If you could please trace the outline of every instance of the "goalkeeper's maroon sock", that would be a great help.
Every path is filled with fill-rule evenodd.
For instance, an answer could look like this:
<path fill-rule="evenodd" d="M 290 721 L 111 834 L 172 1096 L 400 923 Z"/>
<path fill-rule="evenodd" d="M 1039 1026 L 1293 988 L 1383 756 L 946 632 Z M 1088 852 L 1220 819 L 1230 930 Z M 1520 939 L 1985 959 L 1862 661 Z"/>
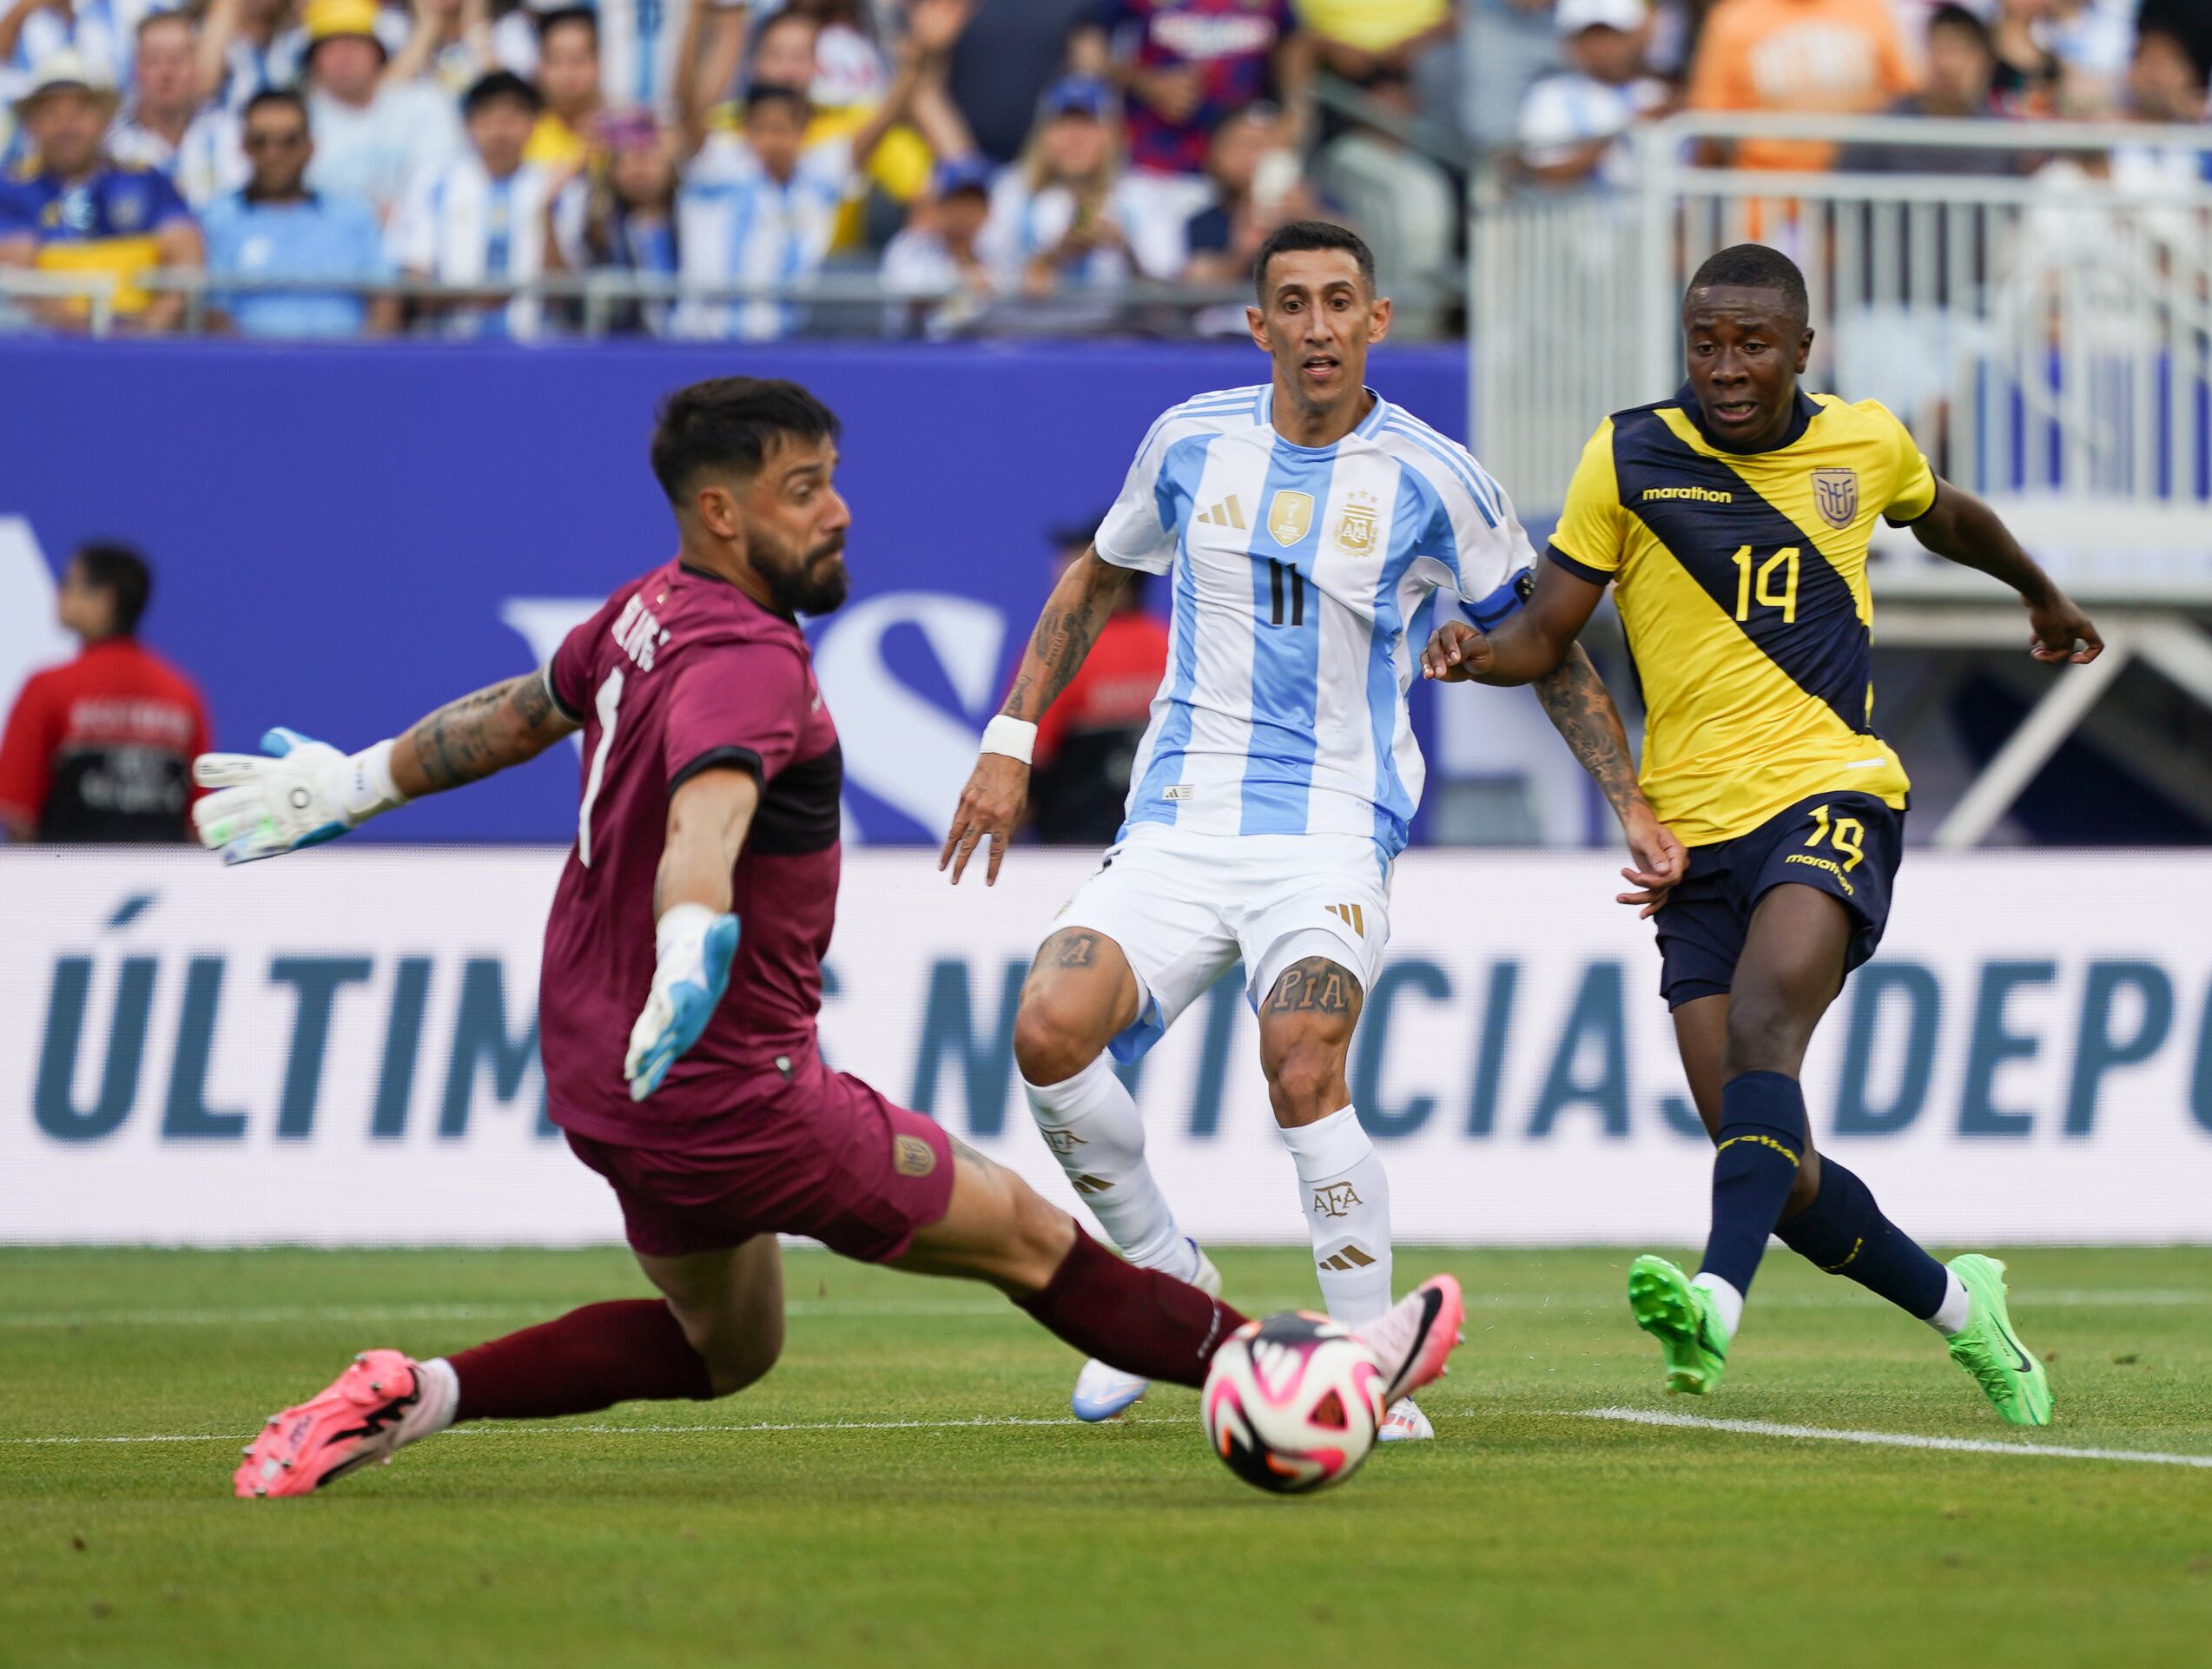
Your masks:
<path fill-rule="evenodd" d="M 1126 1263 L 1077 1229 L 1073 1246 L 1043 1291 L 1018 1303 L 1033 1318 L 1076 1349 L 1126 1372 L 1192 1387 L 1201 1387 L 1213 1352 L 1246 1318 L 1206 1292 L 1163 1273 Z"/>
<path fill-rule="evenodd" d="M 553 1321 L 479 1344 L 446 1359 L 459 1384 L 454 1420 L 541 1418 L 597 1411 L 626 1401 L 709 1400 L 715 1395 L 708 1366 L 690 1345 L 665 1303 L 642 1299 L 596 1303 L 576 1309 Z"/>

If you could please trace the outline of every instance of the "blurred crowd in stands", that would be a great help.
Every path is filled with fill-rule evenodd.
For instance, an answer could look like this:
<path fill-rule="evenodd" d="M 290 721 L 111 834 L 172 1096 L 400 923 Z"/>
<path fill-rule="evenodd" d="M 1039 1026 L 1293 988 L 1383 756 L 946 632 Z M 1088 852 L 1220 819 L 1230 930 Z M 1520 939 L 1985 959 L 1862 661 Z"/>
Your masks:
<path fill-rule="evenodd" d="M 839 275 L 866 280 L 868 329 L 928 336 L 1094 327 L 1147 283 L 1218 287 L 1200 328 L 1242 329 L 1231 296 L 1269 230 L 1317 213 L 1358 224 L 1396 282 L 1451 281 L 1471 169 L 1525 194 L 1621 187 L 1634 179 L 1633 127 L 1674 109 L 2203 121 L 2212 54 L 2212 0 L 0 0 L 0 267 L 113 274 L 122 328 L 176 328 L 187 296 L 132 283 L 153 268 L 206 273 L 208 322 L 248 336 L 525 335 L 575 326 L 584 304 L 573 293 L 513 294 L 545 277 L 631 275 L 600 327 L 703 338 L 766 340 L 817 327 Z M 1746 139 L 1705 159 L 1747 168 L 2013 171 L 2014 154 Z M 86 298 L 50 293 L 16 300 L 16 327 L 83 328 Z"/>

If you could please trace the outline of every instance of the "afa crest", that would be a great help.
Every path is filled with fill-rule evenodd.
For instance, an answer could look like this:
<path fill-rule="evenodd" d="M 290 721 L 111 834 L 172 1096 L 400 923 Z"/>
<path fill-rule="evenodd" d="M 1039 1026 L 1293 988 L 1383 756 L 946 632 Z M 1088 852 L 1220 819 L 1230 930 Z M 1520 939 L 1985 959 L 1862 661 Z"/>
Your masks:
<path fill-rule="evenodd" d="M 1357 492 L 1350 498 L 1341 511 L 1334 533 L 1335 544 L 1345 553 L 1357 558 L 1370 555 L 1376 546 L 1377 529 L 1377 503 L 1371 496 Z"/>
<path fill-rule="evenodd" d="M 1290 546 L 1299 543 L 1310 531 L 1315 502 L 1311 494 L 1283 488 L 1274 495 L 1269 509 L 1266 525 L 1271 537 L 1280 545 Z"/>
<path fill-rule="evenodd" d="M 1816 506 L 1824 520 L 1832 527 L 1840 530 L 1851 526 L 1859 511 L 1859 487 L 1855 469 L 1843 467 L 1815 469 L 1811 477 Z"/>

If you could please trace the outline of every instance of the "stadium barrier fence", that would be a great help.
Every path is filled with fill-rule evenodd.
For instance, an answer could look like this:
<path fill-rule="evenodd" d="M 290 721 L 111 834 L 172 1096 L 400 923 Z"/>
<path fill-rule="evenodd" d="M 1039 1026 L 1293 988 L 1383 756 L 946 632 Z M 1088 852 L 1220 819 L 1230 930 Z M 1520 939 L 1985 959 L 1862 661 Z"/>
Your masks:
<path fill-rule="evenodd" d="M 1680 297 L 1690 275 L 1716 249 L 1748 239 L 1784 248 L 1806 271 L 1816 334 L 1807 383 L 1851 399 L 1879 398 L 1911 425 L 1940 473 L 2017 512 L 2046 547 L 2082 547 L 2079 564 L 2116 577 L 2170 581 L 2182 595 L 2212 602 L 2212 567 L 2203 557 L 2212 492 L 2212 188 L 2203 175 L 2212 135 L 2204 127 L 1691 114 L 1637 130 L 1637 188 L 1626 193 L 1476 200 L 1471 210 L 1469 302 L 1474 449 L 1531 511 L 1556 507 L 1598 415 L 1660 398 L 1680 382 Z M 1912 148 L 1920 172 L 1769 173 L 1706 165 L 1712 148 L 1750 137 Z M 2040 166 L 2016 176 L 1965 171 L 1999 152 Z M 1962 158 L 1958 171 L 1927 171 L 1931 151 Z"/>
<path fill-rule="evenodd" d="M 269 277 L 164 267 L 130 274 L 0 268 L 0 330 L 35 331 L 41 323 L 14 301 L 60 300 L 80 307 L 83 333 L 98 340 L 130 332 L 130 317 L 116 307 L 122 291 L 182 295 L 186 306 L 177 334 L 210 334 L 228 298 L 287 295 L 393 297 L 426 306 L 407 333 L 412 339 L 550 342 L 622 334 L 706 342 L 776 340 L 794 338 L 1020 339 L 1111 336 L 1172 340 L 1244 339 L 1250 285 L 1192 285 L 1140 280 L 1039 297 L 1014 294 L 969 300 L 894 289 L 869 273 L 830 271 L 799 283 L 714 286 L 667 275 L 604 271 L 546 274 L 524 281 L 453 283 L 419 277 L 366 280 Z M 1405 340 L 1437 339 L 1446 313 L 1435 307 L 1410 311 Z M 1421 295 L 1448 302 L 1450 285 L 1409 278 Z M 770 309 L 741 329 L 725 309 Z"/>

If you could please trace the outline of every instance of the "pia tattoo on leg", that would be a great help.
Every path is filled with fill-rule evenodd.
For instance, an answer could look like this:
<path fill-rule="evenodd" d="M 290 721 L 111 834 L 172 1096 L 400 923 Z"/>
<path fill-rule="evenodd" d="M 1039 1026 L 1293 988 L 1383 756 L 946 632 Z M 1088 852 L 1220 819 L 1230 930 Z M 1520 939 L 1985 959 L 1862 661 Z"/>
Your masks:
<path fill-rule="evenodd" d="M 1271 991 L 1264 1007 L 1269 1013 L 1309 1013 L 1331 1016 L 1356 1016 L 1363 994 L 1360 981 L 1342 966 L 1323 956 L 1305 958 L 1284 971 Z"/>
<path fill-rule="evenodd" d="M 1063 968 L 1086 967 L 1093 965 L 1099 940 L 1094 933 L 1078 929 L 1071 929 L 1054 934 L 1047 942 L 1043 950 L 1052 955 L 1053 966 Z"/>

